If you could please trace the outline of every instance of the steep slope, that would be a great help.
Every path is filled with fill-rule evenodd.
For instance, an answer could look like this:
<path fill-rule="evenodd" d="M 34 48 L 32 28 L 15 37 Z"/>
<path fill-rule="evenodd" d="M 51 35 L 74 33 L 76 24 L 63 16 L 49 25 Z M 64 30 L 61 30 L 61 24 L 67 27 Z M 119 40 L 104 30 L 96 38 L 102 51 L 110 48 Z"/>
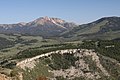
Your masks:
<path fill-rule="evenodd" d="M 40 50 L 36 48 L 28 49 L 17 54 L 6 61 L 6 60 L 2 61 L 1 64 L 3 65 L 9 62 L 9 65 L 5 66 L 2 68 L 0 68 L 0 78 L 2 78 L 5 76 L 11 79 L 6 79 L 8 80 L 43 80 L 40 78 L 45 78 L 45 80 L 119 80 L 120 78 L 120 53 L 119 55 L 120 49 L 120 42 L 116 41 L 112 41 L 107 40 L 103 41 L 85 41 L 81 44 L 72 44 L 62 45 L 58 47 L 49 48 Z M 10 66 L 14 66 L 12 67 L 10 69 Z"/>
<path fill-rule="evenodd" d="M 18 33 L 23 34 L 36 35 L 40 35 L 44 37 L 48 36 L 46 37 L 52 36 L 56 36 L 65 31 L 69 31 L 70 30 L 77 25 L 73 24 L 75 23 L 70 23 L 65 21 L 58 18 L 43 17 L 39 18 L 31 22 L 27 23 L 10 24 L 1 24 L 0 27 L 0 33 Z"/>
<path fill-rule="evenodd" d="M 23 69 L 23 80 L 33 80 L 37 78 L 37 77 L 41 77 L 43 76 L 51 80 L 111 80 L 120 78 L 116 75 L 118 74 L 119 76 L 120 63 L 117 61 L 113 59 L 105 57 L 95 52 L 93 51 L 95 50 L 81 49 L 67 49 L 65 50 L 60 50 L 47 53 L 43 55 L 44 54 L 31 58 L 27 59 L 22 61 L 17 64 L 17 67 L 19 67 Z M 109 65 L 113 65 L 114 64 L 115 64 L 113 69 L 112 68 L 108 68 L 110 67 Z M 115 70 L 114 69 L 118 69 L 117 70 L 116 74 L 113 74 Z"/>
<path fill-rule="evenodd" d="M 66 33 L 62 34 L 62 36 L 67 37 L 71 37 L 72 39 L 72 37 L 76 38 L 77 37 L 83 39 L 111 39 L 118 38 L 120 35 L 120 17 L 106 17 L 102 18 L 98 20 L 91 23 L 80 25 L 77 27 L 76 27 L 70 31 Z"/>

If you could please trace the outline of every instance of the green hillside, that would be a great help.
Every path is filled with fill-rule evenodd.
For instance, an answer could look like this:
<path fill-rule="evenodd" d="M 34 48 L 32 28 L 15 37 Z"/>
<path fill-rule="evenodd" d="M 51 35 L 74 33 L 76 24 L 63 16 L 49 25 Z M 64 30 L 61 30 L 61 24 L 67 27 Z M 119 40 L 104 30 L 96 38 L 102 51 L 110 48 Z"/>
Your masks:
<path fill-rule="evenodd" d="M 96 21 L 86 24 L 80 25 L 77 27 L 76 27 L 70 31 L 68 32 L 66 32 L 60 35 L 64 37 L 64 38 L 68 38 L 73 39 L 71 38 L 78 39 L 82 39 L 80 40 L 86 39 L 90 39 L 88 40 L 93 39 L 100 39 L 104 40 L 105 39 L 110 40 L 112 39 L 119 38 L 120 34 L 120 17 L 104 17 L 106 18 L 102 18 Z"/>

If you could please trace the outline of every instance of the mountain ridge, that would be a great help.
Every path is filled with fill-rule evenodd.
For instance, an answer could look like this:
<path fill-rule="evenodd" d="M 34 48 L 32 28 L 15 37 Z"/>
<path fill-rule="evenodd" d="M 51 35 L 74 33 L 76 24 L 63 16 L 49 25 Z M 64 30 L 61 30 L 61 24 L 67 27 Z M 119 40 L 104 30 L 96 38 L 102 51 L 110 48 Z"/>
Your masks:
<path fill-rule="evenodd" d="M 78 25 L 72 22 L 68 22 L 59 18 L 53 18 L 45 16 L 46 17 L 41 17 L 37 19 L 27 23 L 22 22 L 15 24 L 0 24 L 0 33 L 7 33 L 7 34 L 11 33 L 15 34 L 13 33 L 25 34 L 32 35 L 36 35 L 41 36 L 47 38 L 58 37 L 56 38 L 60 37 L 64 38 L 81 39 L 79 40 L 88 39 L 112 39 L 119 38 L 120 34 L 120 17 L 112 16 L 114 17 L 104 17 L 92 22 L 88 23 L 89 24 L 84 24 Z"/>
<path fill-rule="evenodd" d="M 64 31 L 71 30 L 73 27 L 78 26 L 74 23 L 66 22 L 67 21 L 57 18 L 43 17 L 41 17 L 33 21 L 27 23 L 21 22 L 23 23 L 11 24 L 0 24 L 0 33 L 19 33 L 26 34 L 35 35 L 39 35 L 44 37 L 45 36 L 55 36 L 59 34 Z"/>
<path fill-rule="evenodd" d="M 103 39 L 100 37 L 103 37 L 108 36 L 109 40 L 111 38 L 115 38 L 120 37 L 118 36 L 115 37 L 114 33 L 115 34 L 120 35 L 119 31 L 120 33 L 120 17 L 104 17 L 102 18 L 87 24 L 79 25 L 79 26 L 74 28 L 70 31 L 60 35 L 63 36 L 67 38 L 73 38 L 71 37 L 75 38 L 76 37 L 80 39 L 80 38 L 85 39 Z"/>

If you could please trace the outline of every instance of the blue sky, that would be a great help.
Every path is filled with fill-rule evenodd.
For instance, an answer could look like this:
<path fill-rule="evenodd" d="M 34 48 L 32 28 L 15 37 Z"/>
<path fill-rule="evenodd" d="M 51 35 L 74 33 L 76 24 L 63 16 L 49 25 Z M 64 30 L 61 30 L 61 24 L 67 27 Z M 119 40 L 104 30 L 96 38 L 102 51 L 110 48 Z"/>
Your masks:
<path fill-rule="evenodd" d="M 86 23 L 93 21 L 105 16 L 120 16 L 120 0 L 0 0 L 0 24 L 11 23 L 24 22 L 28 22 L 43 16 L 55 17 L 63 19 L 71 22 L 75 22 L 79 24 Z"/>

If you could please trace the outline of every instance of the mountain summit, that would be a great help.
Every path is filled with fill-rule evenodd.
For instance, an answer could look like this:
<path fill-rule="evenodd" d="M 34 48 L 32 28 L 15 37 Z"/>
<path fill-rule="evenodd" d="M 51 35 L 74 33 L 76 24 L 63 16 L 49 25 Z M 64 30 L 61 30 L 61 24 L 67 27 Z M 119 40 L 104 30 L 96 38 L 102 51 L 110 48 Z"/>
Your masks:
<path fill-rule="evenodd" d="M 52 18 L 45 16 L 47 17 L 41 17 L 33 21 L 27 23 L 21 22 L 23 23 L 13 24 L 1 24 L 0 27 L 0 33 L 19 33 L 26 34 L 35 35 L 39 35 L 45 37 L 56 36 L 65 31 L 68 31 L 72 29 L 76 26 L 76 24 L 68 22 L 67 22 L 64 20 L 57 18 Z"/>
<path fill-rule="evenodd" d="M 65 21 L 58 18 L 51 18 L 47 16 L 43 17 L 41 17 L 37 19 L 34 21 L 33 22 L 40 24 L 46 24 L 44 23 L 48 22 L 56 24 L 61 24 L 65 23 Z"/>
<path fill-rule="evenodd" d="M 79 39 L 83 39 L 81 40 L 86 39 L 113 39 L 120 38 L 119 35 L 120 37 L 120 17 L 104 17 L 93 22 L 86 24 L 79 25 L 79 26 L 74 23 L 68 22 L 64 20 L 57 18 L 46 17 L 48 16 L 44 17 L 41 17 L 37 19 L 27 23 L 21 22 L 22 23 L 12 24 L 0 24 L 0 33 L 16 33 L 32 35 L 38 35 L 44 37 L 57 37 L 59 36 L 65 38 L 76 39 L 74 40 Z"/>

